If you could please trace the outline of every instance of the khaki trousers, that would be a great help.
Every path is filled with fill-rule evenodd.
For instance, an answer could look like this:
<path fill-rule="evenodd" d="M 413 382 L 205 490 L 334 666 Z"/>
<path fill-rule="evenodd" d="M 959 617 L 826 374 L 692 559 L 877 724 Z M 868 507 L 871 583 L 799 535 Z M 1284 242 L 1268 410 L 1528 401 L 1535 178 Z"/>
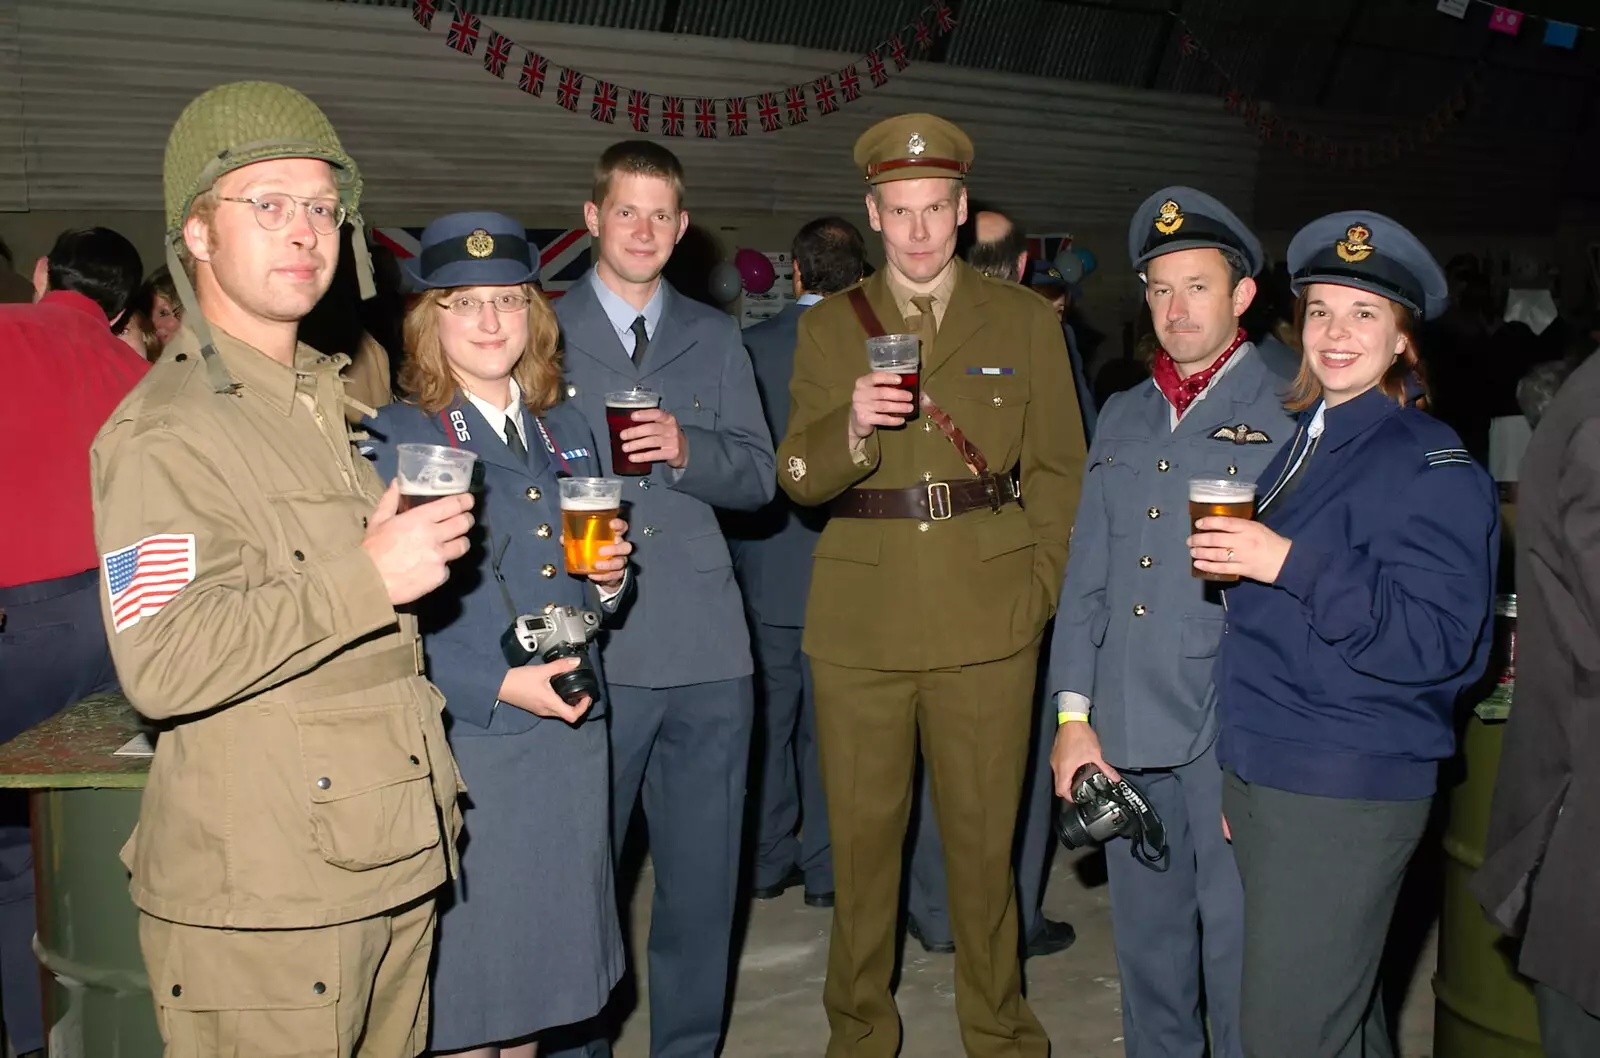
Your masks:
<path fill-rule="evenodd" d="M 898 947 L 900 881 L 919 739 L 930 777 L 931 797 L 944 845 L 951 920 L 956 946 L 956 1005 L 966 1054 L 975 1058 L 1046 1058 L 1049 1040 L 1022 995 L 1018 916 L 1012 866 L 1012 847 L 1032 724 L 1038 640 L 1019 653 L 999 661 L 929 672 L 895 672 L 848 668 L 812 659 L 821 768 L 833 845 L 836 898 L 824 999 L 831 1030 L 826 1058 L 894 1058 L 900 1043 L 900 1020 L 890 988 Z"/>
<path fill-rule="evenodd" d="M 168 1058 L 414 1058 L 425 1049 L 428 1024 L 428 973 L 435 927 L 435 901 L 432 895 L 394 911 L 349 923 L 299 930 L 229 930 L 180 924 L 141 914 L 140 940 Z"/>

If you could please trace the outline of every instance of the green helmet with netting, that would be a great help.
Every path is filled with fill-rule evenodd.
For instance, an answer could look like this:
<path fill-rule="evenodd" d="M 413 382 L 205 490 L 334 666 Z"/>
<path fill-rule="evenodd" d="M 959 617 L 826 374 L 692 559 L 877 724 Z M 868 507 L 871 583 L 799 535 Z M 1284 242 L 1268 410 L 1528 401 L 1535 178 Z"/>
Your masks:
<path fill-rule="evenodd" d="M 361 174 L 324 113 L 303 93 L 282 84 L 260 81 L 245 81 L 216 86 L 191 101 L 174 124 L 166 147 L 163 170 L 166 221 L 169 239 L 177 235 L 196 197 L 210 188 L 225 173 L 261 161 L 284 158 L 317 158 L 332 165 L 342 204 L 352 217 L 356 216 L 362 185 Z"/>

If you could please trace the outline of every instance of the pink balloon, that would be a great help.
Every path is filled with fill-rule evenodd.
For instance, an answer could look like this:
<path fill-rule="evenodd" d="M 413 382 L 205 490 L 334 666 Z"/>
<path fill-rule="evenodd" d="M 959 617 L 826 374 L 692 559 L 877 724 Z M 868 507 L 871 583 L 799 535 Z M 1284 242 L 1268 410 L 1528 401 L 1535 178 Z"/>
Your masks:
<path fill-rule="evenodd" d="M 772 288 L 776 278 L 775 269 L 768 257 L 760 252 L 749 248 L 742 248 L 736 252 L 733 263 L 739 271 L 744 289 L 748 292 L 755 294 L 765 293 Z"/>

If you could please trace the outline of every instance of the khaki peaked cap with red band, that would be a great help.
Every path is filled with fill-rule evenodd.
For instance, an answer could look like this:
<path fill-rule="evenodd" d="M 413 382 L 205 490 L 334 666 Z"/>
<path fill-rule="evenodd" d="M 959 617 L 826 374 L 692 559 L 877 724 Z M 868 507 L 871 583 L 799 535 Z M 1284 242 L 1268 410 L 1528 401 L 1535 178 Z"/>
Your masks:
<path fill-rule="evenodd" d="M 864 132 L 854 144 L 853 159 L 869 184 L 877 184 L 895 180 L 927 178 L 950 178 L 963 180 L 974 158 L 973 142 L 960 128 L 945 119 L 927 113 L 913 113 L 884 119 Z"/>

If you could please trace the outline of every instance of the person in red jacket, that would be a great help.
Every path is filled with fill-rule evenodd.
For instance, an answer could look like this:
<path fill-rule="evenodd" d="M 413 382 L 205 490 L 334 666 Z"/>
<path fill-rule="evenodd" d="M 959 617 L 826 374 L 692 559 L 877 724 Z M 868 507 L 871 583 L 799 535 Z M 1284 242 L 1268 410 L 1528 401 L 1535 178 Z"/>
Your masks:
<path fill-rule="evenodd" d="M 0 742 L 7 741 L 86 695 L 118 688 L 100 613 L 98 587 L 99 554 L 93 537 L 89 464 L 89 446 L 99 428 L 150 365 L 115 334 L 131 308 L 143 272 L 139 255 L 128 239 L 104 227 L 65 231 L 34 269 L 34 303 L 0 305 L 0 453 L 4 453 L 6 512 L 0 519 Z M 23 1055 L 43 1047 L 38 972 L 29 947 L 33 931 L 33 871 L 24 794 L 10 790 L 0 798 L 0 992 L 5 1024 L 16 1052 Z"/>

